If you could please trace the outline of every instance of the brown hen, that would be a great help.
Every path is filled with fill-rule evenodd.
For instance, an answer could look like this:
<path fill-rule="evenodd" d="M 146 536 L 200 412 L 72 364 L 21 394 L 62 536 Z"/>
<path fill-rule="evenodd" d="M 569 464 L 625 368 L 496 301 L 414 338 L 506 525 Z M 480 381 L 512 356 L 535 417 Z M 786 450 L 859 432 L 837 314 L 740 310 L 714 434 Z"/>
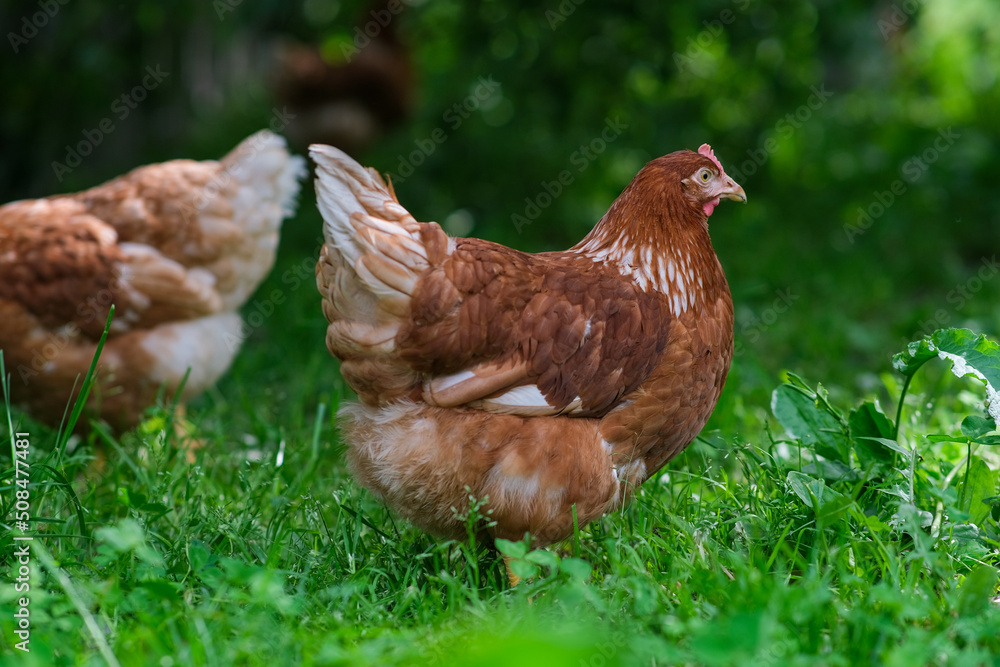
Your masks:
<path fill-rule="evenodd" d="M 265 130 L 246 139 L 221 161 L 178 160 L 141 167 L 95 188 L 78 193 L 13 202 L 0 207 L 0 346 L 10 373 L 12 400 L 43 421 L 59 424 L 76 382 L 88 371 L 112 304 L 116 312 L 99 364 L 99 380 L 88 402 L 90 409 L 120 431 L 136 424 L 164 386 L 170 399 L 190 369 L 180 400 L 199 395 L 226 371 L 245 336 L 238 310 L 273 267 L 281 221 L 292 213 L 305 161 L 289 155 L 284 140 Z"/>
<path fill-rule="evenodd" d="M 350 466 L 359 481 L 400 514 L 432 534 L 461 538 L 470 495 L 488 501 L 490 536 L 519 541 L 529 532 L 535 546 L 544 546 L 572 535 L 574 505 L 580 525 L 622 507 L 637 487 L 694 439 L 712 412 L 722 390 L 733 354 L 733 308 L 728 284 L 709 237 L 707 219 L 722 198 L 746 201 L 744 190 L 727 175 L 709 147 L 673 153 L 647 163 L 585 239 L 567 251 L 530 254 L 479 239 L 449 238 L 436 223 L 417 223 L 374 170 L 365 169 L 337 149 L 315 144 L 310 151 L 318 166 L 316 188 L 326 241 L 316 271 L 328 328 L 326 345 L 341 361 L 341 372 L 361 400 L 340 410 Z"/>

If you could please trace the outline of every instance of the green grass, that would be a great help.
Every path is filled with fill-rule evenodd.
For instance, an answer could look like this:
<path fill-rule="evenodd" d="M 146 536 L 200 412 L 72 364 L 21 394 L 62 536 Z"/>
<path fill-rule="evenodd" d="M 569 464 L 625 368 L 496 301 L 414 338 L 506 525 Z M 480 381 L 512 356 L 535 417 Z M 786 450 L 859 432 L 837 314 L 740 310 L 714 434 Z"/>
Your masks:
<path fill-rule="evenodd" d="M 929 361 L 909 386 L 898 443 L 904 453 L 858 445 L 863 429 L 850 413 L 865 400 L 879 399 L 892 423 L 904 377 L 885 369 L 898 347 L 887 333 L 871 345 L 883 347 L 881 368 L 846 365 L 829 392 L 815 390 L 813 372 L 835 363 L 804 357 L 794 370 L 811 377 L 782 390 L 813 430 L 790 437 L 769 409 L 770 394 L 783 378 L 753 345 L 738 359 L 722 401 L 703 437 L 646 484 L 628 509 L 581 528 L 575 538 L 541 553 L 503 545 L 534 578 L 511 591 L 497 552 L 477 544 L 437 541 L 399 521 L 351 480 L 344 465 L 334 414 L 346 390 L 322 344 L 324 328 L 310 276 L 297 252 L 286 252 L 257 299 L 280 292 L 282 305 L 253 332 L 228 377 L 188 408 L 199 444 L 192 464 L 166 435 L 172 406 L 153 408 L 142 428 L 117 436 L 100 430 L 62 445 L 58 433 L 15 411 L 12 430 L 31 433 L 31 509 L 37 534 L 30 581 L 31 653 L 13 650 L 16 597 L 12 584 L 0 585 L 0 627 L 5 664 L 46 665 L 141 665 L 711 665 L 1000 664 L 1000 605 L 995 603 L 998 557 L 997 456 L 962 433 L 965 419 L 984 415 L 982 383 L 953 377 L 943 362 Z M 822 348 L 821 326 L 802 307 L 775 323 L 762 346 L 786 341 Z M 12 573 L 14 476 L 3 447 L 0 555 L 3 573 Z M 840 467 L 817 471 L 812 454 L 823 449 Z"/>

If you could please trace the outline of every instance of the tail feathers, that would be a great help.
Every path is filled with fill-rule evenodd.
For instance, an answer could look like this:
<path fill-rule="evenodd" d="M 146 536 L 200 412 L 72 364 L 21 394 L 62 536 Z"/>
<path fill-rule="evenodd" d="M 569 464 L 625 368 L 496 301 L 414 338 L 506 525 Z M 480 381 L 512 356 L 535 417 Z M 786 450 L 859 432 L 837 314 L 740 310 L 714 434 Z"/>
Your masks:
<path fill-rule="evenodd" d="M 274 231 L 279 228 L 282 220 L 294 214 L 301 178 L 306 174 L 305 162 L 302 157 L 289 155 L 285 139 L 267 130 L 263 130 L 245 139 L 220 162 L 222 173 L 230 176 L 235 180 L 237 187 L 231 198 L 234 219 L 244 220 L 244 228 L 248 233 Z"/>
<path fill-rule="evenodd" d="M 327 347 L 341 359 L 384 358 L 395 352 L 395 339 L 409 310 L 409 300 L 405 297 L 378 297 L 360 280 L 357 272 L 346 264 L 344 257 L 325 244 L 317 268 L 317 285 L 322 297 L 322 307 L 325 318 L 331 323 L 327 331 Z"/>
<path fill-rule="evenodd" d="M 399 204 L 391 187 L 373 169 L 366 169 L 342 152 L 329 146 L 313 145 L 309 151 L 317 166 L 316 190 L 318 207 L 324 219 L 324 245 L 317 267 L 317 284 L 322 297 L 323 312 L 329 323 L 326 342 L 331 352 L 342 360 L 341 370 L 350 385 L 365 402 L 383 404 L 413 396 L 414 391 L 419 392 L 420 376 L 398 356 L 397 338 L 410 321 L 412 298 L 423 275 L 433 266 L 438 266 L 455 246 L 436 223 L 419 223 Z"/>
<path fill-rule="evenodd" d="M 353 270 L 339 277 L 340 281 L 356 279 L 374 296 L 379 307 L 384 311 L 394 313 L 403 312 L 421 274 L 430 267 L 425 239 L 428 231 L 444 234 L 435 223 L 420 224 L 398 203 L 392 190 L 373 169 L 366 169 L 340 150 L 329 146 L 312 145 L 309 152 L 317 165 L 316 191 L 319 208 L 324 219 L 324 233 L 330 253 L 342 256 L 344 266 Z M 360 309 L 339 301 L 340 297 L 350 299 L 349 290 L 339 289 L 330 294 L 337 312 L 356 312 Z"/>
<path fill-rule="evenodd" d="M 217 287 L 223 296 L 223 309 L 234 310 L 244 303 L 270 271 L 275 258 L 282 221 L 294 214 L 301 179 L 306 173 L 303 157 L 290 155 L 283 138 L 265 129 L 245 139 L 217 164 L 217 172 L 204 188 L 200 203 L 205 210 L 198 215 L 199 227 L 207 234 L 235 226 L 240 231 L 231 236 L 222 256 L 209 267 L 218 279 Z M 229 205 L 228 216 L 211 215 L 212 190 L 218 191 Z"/>
<path fill-rule="evenodd" d="M 312 145 L 309 152 L 317 165 L 316 187 L 318 204 L 324 219 L 324 232 L 327 240 L 355 261 L 362 250 L 353 248 L 358 223 L 351 220 L 356 214 L 373 219 L 365 222 L 367 226 L 376 228 L 386 234 L 419 241 L 419 223 L 396 200 L 394 194 L 374 169 L 366 169 L 340 150 L 329 146 Z"/>

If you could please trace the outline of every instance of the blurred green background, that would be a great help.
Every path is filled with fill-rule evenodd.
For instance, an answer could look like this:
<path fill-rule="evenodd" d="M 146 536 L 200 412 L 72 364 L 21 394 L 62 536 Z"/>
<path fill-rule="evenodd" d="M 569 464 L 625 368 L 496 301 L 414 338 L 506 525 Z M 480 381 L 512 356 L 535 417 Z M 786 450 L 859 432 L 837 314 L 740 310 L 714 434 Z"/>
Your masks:
<path fill-rule="evenodd" d="M 5 93 L 0 115 L 0 201 L 85 189 L 141 164 L 180 157 L 218 158 L 248 134 L 277 120 L 302 153 L 308 141 L 324 140 L 310 119 L 323 98 L 333 100 L 330 114 L 356 115 L 341 135 L 362 162 L 394 175 L 399 199 L 420 219 L 441 221 L 452 233 L 489 238 L 527 250 L 563 248 L 580 239 L 647 159 L 707 141 L 750 196 L 748 206 L 724 205 L 711 220 L 713 239 L 729 277 L 737 308 L 737 357 L 732 376 L 742 400 L 765 399 L 780 368 L 791 367 L 856 390 L 867 390 L 902 342 L 944 326 L 966 326 L 995 335 L 1000 328 L 998 267 L 991 262 L 1000 240 L 1000 198 L 996 194 L 1000 105 L 1000 5 L 992 0 L 864 2 L 754 2 L 656 3 L 568 0 L 533 3 L 500 0 L 466 3 L 450 0 L 371 4 L 352 0 L 258 1 L 94 3 L 6 2 L 0 16 L 5 37 L 0 67 Z M 306 185 L 298 217 L 286 224 L 278 271 L 315 257 L 319 220 Z M 303 83 L 282 64 L 292 42 L 306 46 L 329 67 L 327 79 Z M 322 337 L 319 309 L 283 312 L 282 323 L 305 323 Z M 149 80 L 147 67 L 162 73 L 139 101 L 121 99 Z M 89 141 L 90 149 L 74 169 L 63 170 L 72 150 Z M 555 198 L 544 196 L 565 169 L 573 179 Z"/>

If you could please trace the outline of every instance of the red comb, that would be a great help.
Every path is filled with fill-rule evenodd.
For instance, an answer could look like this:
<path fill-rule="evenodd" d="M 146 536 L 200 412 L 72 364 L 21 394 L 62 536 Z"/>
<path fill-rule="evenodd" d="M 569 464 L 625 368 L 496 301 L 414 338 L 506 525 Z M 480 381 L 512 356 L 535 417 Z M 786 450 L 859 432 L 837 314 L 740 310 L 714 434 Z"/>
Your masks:
<path fill-rule="evenodd" d="M 721 173 L 725 173 L 722 166 L 715 156 L 713 151 L 711 147 L 707 143 L 701 145 L 698 150 L 698 153 L 712 160 L 719 169 Z"/>

